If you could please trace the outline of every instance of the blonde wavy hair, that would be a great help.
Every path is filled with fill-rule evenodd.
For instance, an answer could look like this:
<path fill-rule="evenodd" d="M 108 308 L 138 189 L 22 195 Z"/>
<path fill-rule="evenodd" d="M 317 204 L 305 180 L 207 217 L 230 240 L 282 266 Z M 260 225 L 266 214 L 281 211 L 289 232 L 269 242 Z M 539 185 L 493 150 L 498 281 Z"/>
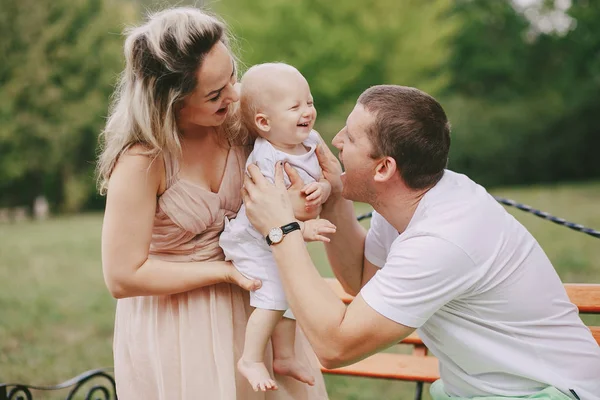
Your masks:
<path fill-rule="evenodd" d="M 121 74 L 113 97 L 106 126 L 100 136 L 101 150 L 97 165 L 99 193 L 106 194 L 109 179 L 116 163 L 121 155 L 134 145 L 141 144 L 145 154 L 155 158 L 164 152 L 175 158 L 181 157 L 181 142 L 176 120 L 176 114 L 179 103 L 197 87 L 196 74 L 208 52 L 220 41 L 231 51 L 231 39 L 225 23 L 216 17 L 196 8 L 188 7 L 179 7 L 165 10 L 149 15 L 146 24 L 126 30 L 126 38 L 124 46 L 125 68 Z M 221 128 L 231 144 L 247 142 L 241 127 L 237 106 L 232 110 Z"/>

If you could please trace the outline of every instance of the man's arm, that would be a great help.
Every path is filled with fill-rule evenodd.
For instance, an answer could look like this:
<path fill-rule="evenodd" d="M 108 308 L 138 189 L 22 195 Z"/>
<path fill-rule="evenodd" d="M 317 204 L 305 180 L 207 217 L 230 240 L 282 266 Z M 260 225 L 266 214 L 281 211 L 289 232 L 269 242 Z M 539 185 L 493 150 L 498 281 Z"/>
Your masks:
<path fill-rule="evenodd" d="M 361 296 L 357 297 L 350 306 L 346 307 L 319 274 L 314 266 L 304 243 L 301 232 L 295 231 L 286 236 L 282 242 L 271 247 L 278 266 L 288 301 L 314 350 L 323 365 L 330 368 L 352 363 L 394 343 L 409 335 L 414 329 L 392 321 L 374 310 L 365 303 Z M 247 168 L 250 176 L 245 176 L 243 194 L 248 217 L 258 231 L 266 235 L 271 228 L 288 223 L 294 219 L 293 208 L 285 190 L 281 165 L 275 168 L 275 185 L 270 184 L 261 174 L 256 166 L 252 165 Z M 362 280 L 362 274 L 357 278 Z"/>
<path fill-rule="evenodd" d="M 296 317 L 322 364 L 326 367 L 339 367 L 353 362 L 403 339 L 424 323 L 442 307 L 458 297 L 466 295 L 479 280 L 481 272 L 469 254 L 461 247 L 449 240 L 435 235 L 414 235 L 393 246 L 388 253 L 383 268 L 377 272 L 350 305 L 346 307 L 320 276 L 315 268 L 299 231 L 292 231 L 280 243 L 272 246 L 272 252 L 278 267 L 288 301 Z M 282 168 L 280 164 L 276 168 L 275 185 L 269 183 L 260 173 L 256 166 L 250 166 L 244 181 L 243 195 L 248 218 L 258 231 L 266 235 L 270 229 L 293 221 L 294 217 L 291 203 L 285 191 Z"/>
<path fill-rule="evenodd" d="M 364 259 L 364 265 L 363 269 L 362 278 L 361 288 L 367 284 L 380 268 L 370 262 L 365 258 Z"/>
<path fill-rule="evenodd" d="M 336 225 L 337 229 L 336 235 L 325 246 L 328 259 L 334 274 L 346 292 L 353 295 L 357 294 L 364 283 L 363 276 L 365 272 L 363 268 L 368 267 L 367 275 L 371 274 L 370 265 L 365 264 L 364 251 L 366 231 L 357 220 L 352 201 L 344 199 L 342 195 L 342 184 L 341 179 L 342 169 L 340 163 L 321 139 L 316 152 L 324 177 L 331 184 L 331 192 L 328 200 L 323 206 L 321 216 Z"/>
<path fill-rule="evenodd" d="M 374 311 L 359 294 L 350 305 L 346 307 L 319 274 L 312 262 L 299 232 L 292 232 L 280 243 L 272 247 L 274 257 L 279 267 L 280 274 L 289 304 L 322 365 L 327 368 L 336 368 L 353 363 L 398 342 L 412 333 L 415 329 L 395 322 Z"/>
<path fill-rule="evenodd" d="M 326 253 L 333 272 L 336 277 L 346 292 L 352 295 L 357 295 L 363 283 L 364 251 L 366 235 L 366 231 L 357 220 L 352 202 L 341 197 L 332 198 L 331 196 L 329 201 L 325 204 L 321 213 L 321 217 L 328 220 L 337 227 L 336 235 L 332 238 L 330 242 L 325 244 Z"/>

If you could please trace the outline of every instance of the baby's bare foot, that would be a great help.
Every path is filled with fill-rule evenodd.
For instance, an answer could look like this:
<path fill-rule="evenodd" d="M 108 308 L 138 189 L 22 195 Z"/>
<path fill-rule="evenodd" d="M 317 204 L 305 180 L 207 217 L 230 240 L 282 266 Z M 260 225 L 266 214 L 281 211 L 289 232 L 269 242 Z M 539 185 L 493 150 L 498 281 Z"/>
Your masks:
<path fill-rule="evenodd" d="M 240 359 L 237 364 L 237 367 L 240 373 L 248 380 L 254 391 L 258 391 L 277 390 L 278 388 L 276 382 L 271 377 L 263 362 L 244 361 L 244 359 Z"/>
<path fill-rule="evenodd" d="M 294 358 L 287 358 L 283 359 L 279 358 L 275 358 L 273 361 L 273 369 L 275 373 L 292 377 L 311 386 L 315 384 L 314 377 L 310 373 L 308 369 L 300 363 Z"/>

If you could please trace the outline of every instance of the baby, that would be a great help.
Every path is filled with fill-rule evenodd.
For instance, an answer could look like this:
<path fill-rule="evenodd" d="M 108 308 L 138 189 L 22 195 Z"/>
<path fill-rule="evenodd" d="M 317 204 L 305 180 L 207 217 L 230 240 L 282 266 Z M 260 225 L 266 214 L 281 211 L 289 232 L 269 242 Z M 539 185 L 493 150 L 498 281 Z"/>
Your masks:
<path fill-rule="evenodd" d="M 269 63 L 252 66 L 241 79 L 240 105 L 243 123 L 257 138 L 246 165 L 256 163 L 265 177 L 273 181 L 276 161 L 284 161 L 295 167 L 305 184 L 302 190 L 306 195 L 306 208 L 315 207 L 325 202 L 330 193 L 330 184 L 323 179 L 315 152 L 319 139 L 318 134 L 312 130 L 316 117 L 316 112 L 308 83 L 298 70 L 286 64 L 278 63 Z M 250 294 L 250 305 L 255 307 L 247 323 L 243 354 L 237 365 L 239 371 L 250 383 L 254 390 L 276 390 L 277 386 L 264 364 L 265 350 L 270 337 L 273 345 L 273 369 L 275 373 L 289 376 L 313 386 L 314 380 L 306 366 L 296 359 L 294 350 L 296 326 L 294 318 L 282 318 L 288 307 L 278 271 L 266 238 L 253 228 L 246 216 L 243 204 L 235 219 L 226 222 L 219 241 L 226 257 L 244 276 L 262 280 L 262 287 Z M 335 233 L 335 226 L 325 219 L 312 219 L 299 223 L 306 241 L 329 241 L 325 234 Z M 286 175 L 286 185 L 291 185 Z"/>

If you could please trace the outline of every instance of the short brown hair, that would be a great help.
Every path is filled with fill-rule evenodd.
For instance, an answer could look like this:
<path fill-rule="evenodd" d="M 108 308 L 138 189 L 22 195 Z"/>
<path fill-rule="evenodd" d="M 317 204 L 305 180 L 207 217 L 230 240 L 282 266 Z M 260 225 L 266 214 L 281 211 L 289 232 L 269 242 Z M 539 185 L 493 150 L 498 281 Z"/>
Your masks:
<path fill-rule="evenodd" d="M 413 189 L 423 189 L 433 186 L 440 180 L 447 165 L 450 142 L 450 125 L 442 106 L 431 96 L 415 88 L 393 85 L 378 85 L 370 88 L 363 92 L 357 101 L 375 116 L 375 121 L 368 130 L 368 134 L 374 149 L 375 154 L 370 154 L 373 158 L 388 156 L 394 158 L 401 175 L 407 186 Z"/>

